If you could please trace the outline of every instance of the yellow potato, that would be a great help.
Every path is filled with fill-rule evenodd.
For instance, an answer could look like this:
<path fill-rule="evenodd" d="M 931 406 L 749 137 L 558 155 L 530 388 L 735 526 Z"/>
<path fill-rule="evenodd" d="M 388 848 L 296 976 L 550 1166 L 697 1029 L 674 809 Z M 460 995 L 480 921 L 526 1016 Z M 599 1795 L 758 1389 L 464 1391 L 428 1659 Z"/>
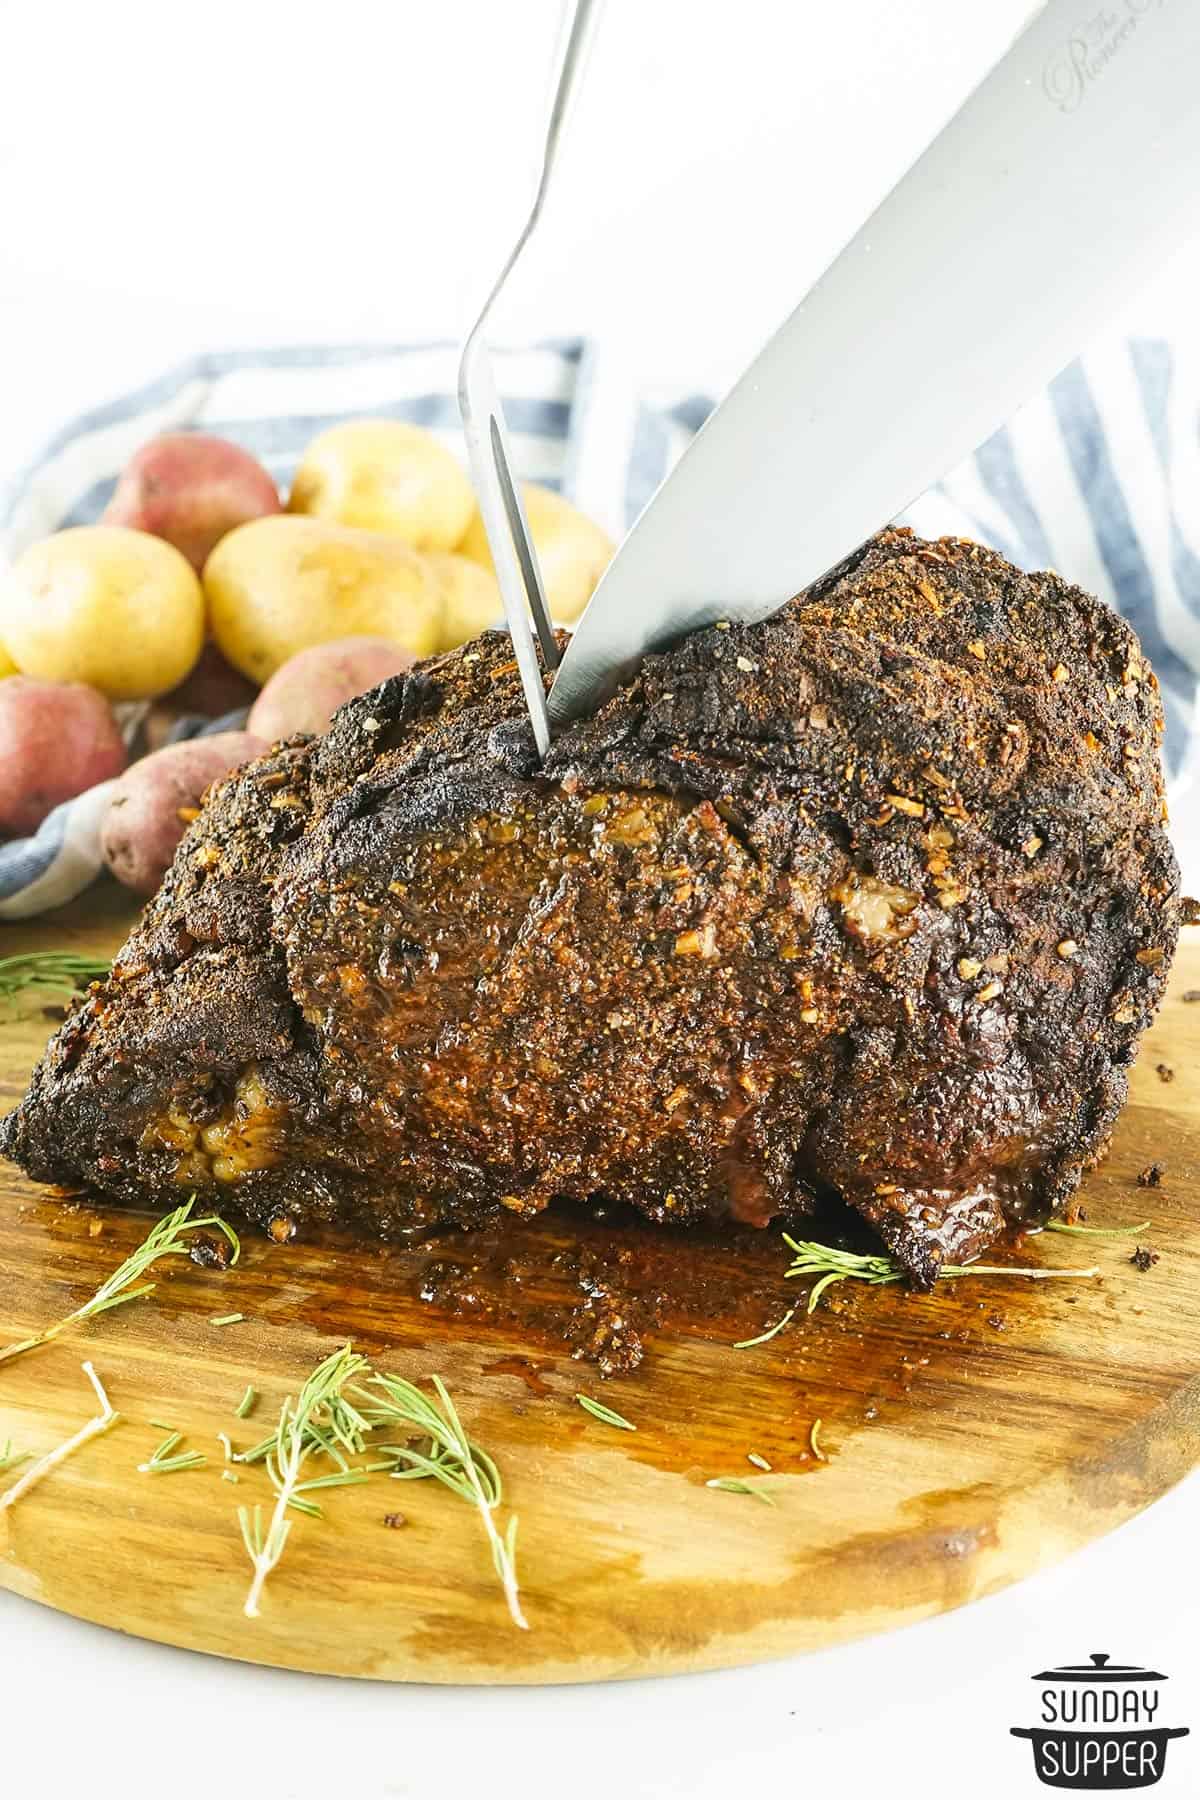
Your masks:
<path fill-rule="evenodd" d="M 19 558 L 0 587 L 0 637 L 23 674 L 45 680 L 86 683 L 113 701 L 158 697 L 179 683 L 197 662 L 204 638 L 204 601 L 198 578 L 180 552 L 154 536 L 126 527 L 98 525 L 66 529 L 29 547 Z"/>
<path fill-rule="evenodd" d="M 363 529 L 394 533 L 412 548 L 424 551 L 453 549 L 465 531 L 475 503 L 469 481 L 453 456 L 426 430 L 400 421 L 364 419 L 341 424 L 322 433 L 308 445 L 296 474 L 288 503 L 288 511 Z"/>
<path fill-rule="evenodd" d="M 579 617 L 616 548 L 603 530 L 563 497 L 535 483 L 522 483 L 522 494 L 550 611 L 556 622 L 570 623 Z M 457 552 L 491 571 L 493 566 L 481 515 L 476 508 Z"/>
<path fill-rule="evenodd" d="M 446 552 L 431 552 L 425 559 L 437 576 L 443 595 L 443 611 L 440 630 L 439 649 L 448 650 L 467 642 L 489 627 L 503 623 L 503 607 L 495 575 L 464 556 Z"/>
<path fill-rule="evenodd" d="M 223 538 L 208 557 L 203 576 L 212 636 L 229 663 L 260 685 L 297 651 L 349 636 L 384 637 L 423 658 L 439 648 L 444 601 L 438 578 L 425 560 L 397 538 L 306 518 L 282 515 L 250 521 Z"/>

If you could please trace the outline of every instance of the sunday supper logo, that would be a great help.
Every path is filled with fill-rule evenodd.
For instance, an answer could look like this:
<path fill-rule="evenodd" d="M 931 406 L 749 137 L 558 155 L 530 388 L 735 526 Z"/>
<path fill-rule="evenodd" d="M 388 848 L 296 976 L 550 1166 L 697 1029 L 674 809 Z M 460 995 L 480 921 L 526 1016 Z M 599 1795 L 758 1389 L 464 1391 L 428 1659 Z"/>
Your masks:
<path fill-rule="evenodd" d="M 1168 1741 L 1189 1735 L 1189 1727 L 1167 1727 L 1159 1722 L 1162 1673 L 1129 1665 L 1111 1664 L 1107 1653 L 1093 1653 L 1088 1664 L 1070 1665 L 1036 1674 L 1032 1679 L 1044 1685 L 1040 1697 L 1040 1725 L 1010 1728 L 1013 1736 L 1031 1739 L 1037 1778 L 1047 1786 L 1092 1792 L 1136 1789 L 1155 1785 L 1163 1775 Z"/>

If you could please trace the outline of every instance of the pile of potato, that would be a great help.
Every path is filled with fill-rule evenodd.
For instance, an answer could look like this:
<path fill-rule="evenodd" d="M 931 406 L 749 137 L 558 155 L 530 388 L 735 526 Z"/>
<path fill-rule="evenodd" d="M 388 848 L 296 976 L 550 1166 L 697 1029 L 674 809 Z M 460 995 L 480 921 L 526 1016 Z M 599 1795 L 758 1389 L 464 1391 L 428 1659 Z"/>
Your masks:
<path fill-rule="evenodd" d="M 396 420 L 376 419 L 342 423 L 316 437 L 303 456 L 285 508 L 271 476 L 248 451 L 203 434 L 170 434 L 150 441 L 129 461 L 100 524 L 63 530 L 26 549 L 0 585 L 0 836 L 28 835 L 55 806 L 103 780 L 119 777 L 102 833 L 105 858 L 116 877 L 140 892 L 153 892 L 208 784 L 285 735 L 324 730 L 337 706 L 425 656 L 458 645 L 499 619 L 502 609 L 484 531 L 468 480 L 454 458 L 428 432 Z M 529 484 L 523 492 L 552 612 L 564 624 L 580 614 L 613 551 L 607 534 L 557 494 Z M 152 700 L 145 733 L 151 745 L 184 712 L 216 716 L 248 704 L 247 728 L 158 748 L 130 765 L 112 703 Z"/>

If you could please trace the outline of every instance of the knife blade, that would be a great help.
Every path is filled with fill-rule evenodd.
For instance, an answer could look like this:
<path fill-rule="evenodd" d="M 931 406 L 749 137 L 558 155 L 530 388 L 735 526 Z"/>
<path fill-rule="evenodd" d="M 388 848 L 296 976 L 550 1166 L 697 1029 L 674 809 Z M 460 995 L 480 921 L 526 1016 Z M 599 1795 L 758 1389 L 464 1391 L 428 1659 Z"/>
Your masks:
<path fill-rule="evenodd" d="M 548 707 L 555 727 L 599 704 L 648 651 L 716 619 L 759 621 L 832 568 L 983 441 L 1066 363 L 1162 256 L 1191 230 L 1200 192 L 1200 0 L 1115 0 L 1100 12 L 1083 0 L 1050 0 L 773 337 L 697 436 L 640 516 L 593 595 L 556 673 Z"/>

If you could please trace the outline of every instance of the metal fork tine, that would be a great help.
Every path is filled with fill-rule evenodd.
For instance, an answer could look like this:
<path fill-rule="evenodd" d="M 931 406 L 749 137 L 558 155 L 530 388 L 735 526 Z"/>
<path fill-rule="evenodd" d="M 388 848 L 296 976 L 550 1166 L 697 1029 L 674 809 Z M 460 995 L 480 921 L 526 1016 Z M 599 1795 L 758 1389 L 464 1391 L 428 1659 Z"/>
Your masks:
<path fill-rule="evenodd" d="M 528 219 L 465 344 L 459 373 L 459 401 L 472 474 L 539 753 L 544 759 L 550 744 L 549 716 L 537 642 L 547 673 L 558 669 L 560 657 L 521 493 L 512 475 L 503 411 L 496 388 L 486 341 L 486 329 L 493 306 L 540 217 L 569 105 L 581 73 L 600 0 L 569 0 L 564 10 L 564 37 L 555 92 L 547 127 L 540 180 Z M 538 636 L 535 643 L 530 614 Z"/>
<path fill-rule="evenodd" d="M 532 613 L 547 671 L 557 670 L 560 654 L 544 591 L 540 570 L 529 529 L 522 496 L 512 477 L 508 459 L 505 427 L 502 415 L 493 415 L 491 422 L 491 440 L 494 460 L 529 607 Z"/>
<path fill-rule="evenodd" d="M 494 448 L 500 440 L 496 422 L 502 416 L 486 348 L 478 325 L 466 344 L 460 370 L 460 402 L 470 466 L 539 754 L 544 759 L 550 744 L 549 719 L 542 673 L 531 623 L 528 596 L 505 496 L 502 467 L 507 474 L 507 464 L 498 461 Z"/>

